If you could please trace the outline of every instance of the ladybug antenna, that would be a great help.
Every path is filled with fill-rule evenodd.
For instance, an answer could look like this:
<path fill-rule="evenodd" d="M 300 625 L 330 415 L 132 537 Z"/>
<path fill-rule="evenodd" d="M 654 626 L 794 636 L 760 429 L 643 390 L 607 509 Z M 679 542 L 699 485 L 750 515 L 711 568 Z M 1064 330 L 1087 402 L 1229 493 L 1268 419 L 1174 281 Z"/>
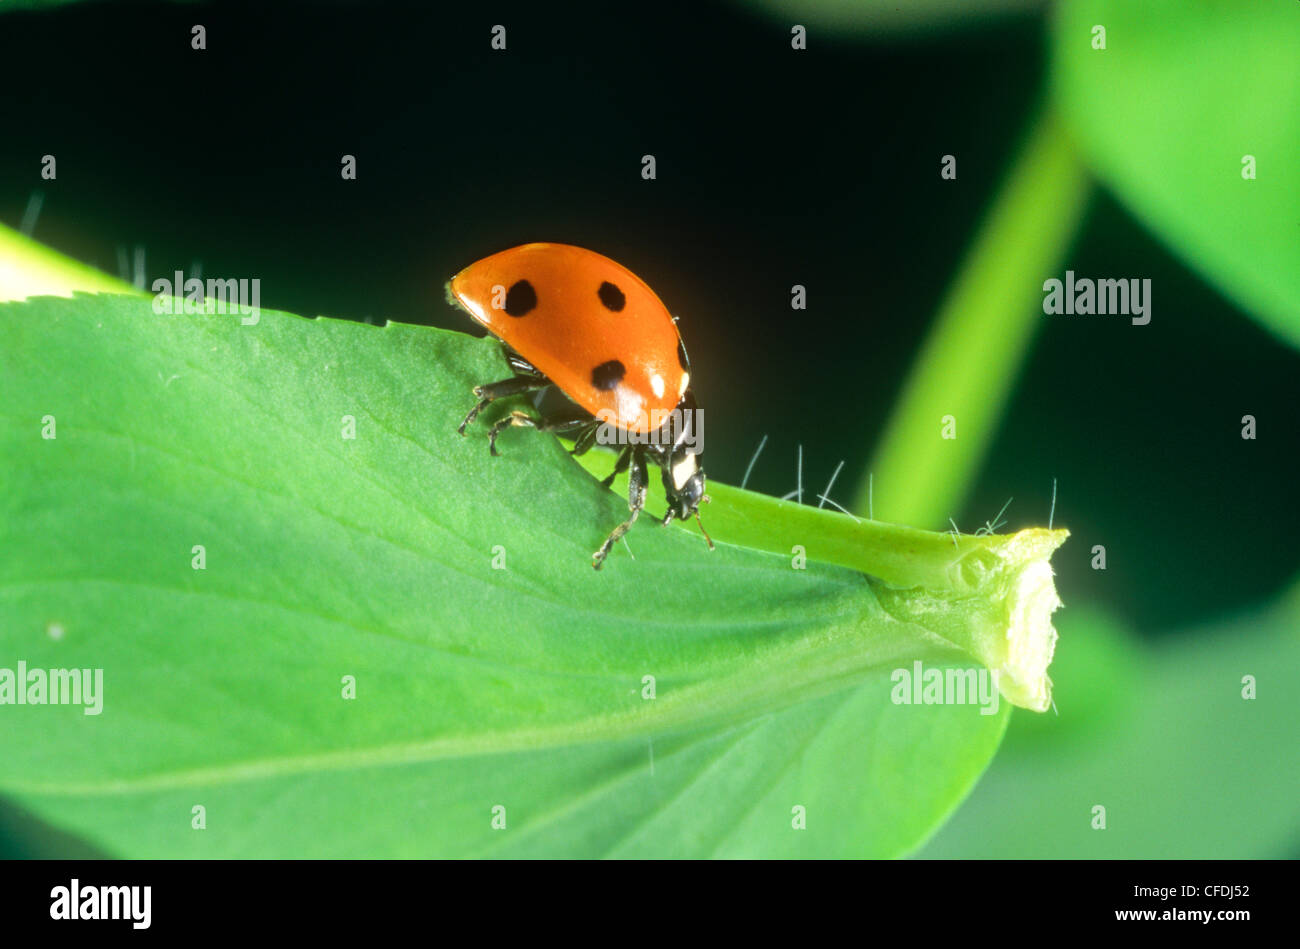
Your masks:
<path fill-rule="evenodd" d="M 708 544 L 709 549 L 712 550 L 716 548 L 708 533 L 703 526 L 698 509 L 695 512 L 697 523 Z M 701 499 L 707 502 L 709 499 L 707 495 Z"/>

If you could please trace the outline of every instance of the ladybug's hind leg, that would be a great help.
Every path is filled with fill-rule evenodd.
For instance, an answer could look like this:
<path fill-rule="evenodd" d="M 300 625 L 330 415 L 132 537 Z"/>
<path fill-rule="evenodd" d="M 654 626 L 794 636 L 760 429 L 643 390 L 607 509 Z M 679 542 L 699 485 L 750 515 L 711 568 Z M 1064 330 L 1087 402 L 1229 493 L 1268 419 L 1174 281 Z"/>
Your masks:
<path fill-rule="evenodd" d="M 647 468 L 644 448 L 639 446 L 630 454 L 629 487 L 629 495 L 628 502 L 631 516 L 613 530 L 593 556 L 593 567 L 599 571 L 614 544 L 624 536 L 637 520 L 645 504 L 647 485 Z"/>

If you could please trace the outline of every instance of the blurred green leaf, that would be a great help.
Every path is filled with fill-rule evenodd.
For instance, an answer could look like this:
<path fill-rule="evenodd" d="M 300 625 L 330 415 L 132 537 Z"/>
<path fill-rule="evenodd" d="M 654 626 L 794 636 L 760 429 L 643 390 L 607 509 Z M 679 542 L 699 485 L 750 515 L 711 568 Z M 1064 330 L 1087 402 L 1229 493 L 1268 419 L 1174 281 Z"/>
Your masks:
<path fill-rule="evenodd" d="M 804 25 L 810 30 L 834 33 L 878 32 L 891 34 L 951 29 L 1002 16 L 1036 10 L 1045 4 L 1045 0 L 906 0 L 765 0 L 748 0 L 743 5 L 748 9 L 758 9 L 783 22 Z"/>
<path fill-rule="evenodd" d="M 77 3 L 81 4 L 98 3 L 104 2 L 104 0 L 0 0 L 0 12 L 33 11 L 40 11 L 57 9 Z"/>
<path fill-rule="evenodd" d="M 1300 5 L 1292 0 L 1265 0 L 1244 4 L 1210 0 L 1064 0 L 1054 28 L 1054 81 L 1060 108 L 1095 171 L 1139 218 L 1190 264 L 1283 339 L 1300 346 L 1300 98 Z M 1249 155 L 1257 161 L 1257 180 L 1243 180 L 1243 157 Z M 1092 48 L 1092 29 L 1105 26 L 1106 50 Z"/>
<path fill-rule="evenodd" d="M 1022 750 L 1034 752 L 1047 748 L 1060 749 L 1101 737 L 1109 741 L 1112 729 L 1131 715 L 1136 696 L 1140 691 L 1140 678 L 1146 657 L 1140 642 L 1107 615 L 1085 605 L 1060 614 L 1069 635 L 1058 644 L 1052 671 L 1054 693 L 1061 695 L 1058 705 L 1047 715 L 1014 716 L 1003 746 L 1012 754 Z"/>
<path fill-rule="evenodd" d="M 1062 645 L 1054 673 L 1060 717 L 1015 715 L 1003 750 L 963 808 L 919 855 L 938 858 L 1010 858 L 1241 859 L 1294 857 L 1300 836 L 1300 746 L 1297 742 L 1300 696 L 1295 687 L 1300 653 L 1296 611 L 1288 607 L 1165 638 L 1148 649 L 1120 626 L 1095 614 L 1061 614 Z M 1105 806 L 1107 829 L 1092 830 L 1092 807 Z M 1256 677 L 1257 698 L 1242 699 L 1242 677 Z"/>
<path fill-rule="evenodd" d="M 496 343 L 414 326 L 376 327 L 262 311 L 255 326 L 228 315 L 155 316 L 148 298 L 81 296 L 0 306 L 0 449 L 18 464 L 0 469 L 0 667 L 104 669 L 104 713 L 35 705 L 0 707 L 0 791 L 52 825 L 121 856 L 750 855 L 886 856 L 906 852 L 925 838 L 970 788 L 999 743 L 1008 707 L 893 705 L 889 672 L 918 659 L 935 666 L 972 663 L 946 636 L 982 597 L 893 589 L 854 570 L 728 545 L 710 554 L 695 533 L 645 523 L 597 574 L 589 554 L 626 510 L 551 438 L 511 429 L 492 459 L 482 435 L 455 437 L 473 384 L 506 374 Z M 507 807 L 508 830 L 491 829 L 493 806 Z M 808 830 L 791 830 L 792 807 L 806 807 Z M 191 808 L 206 807 L 207 830 L 191 830 Z M 357 699 L 341 699 L 342 677 L 355 676 Z M 357 438 L 341 438 L 344 415 L 356 418 Z M 192 569 L 193 545 L 205 546 L 205 570 Z M 657 697 L 643 699 L 644 675 L 656 676 Z M 56 419 L 57 439 L 40 437 L 46 415 Z M 748 503 L 737 491 L 721 508 Z"/>

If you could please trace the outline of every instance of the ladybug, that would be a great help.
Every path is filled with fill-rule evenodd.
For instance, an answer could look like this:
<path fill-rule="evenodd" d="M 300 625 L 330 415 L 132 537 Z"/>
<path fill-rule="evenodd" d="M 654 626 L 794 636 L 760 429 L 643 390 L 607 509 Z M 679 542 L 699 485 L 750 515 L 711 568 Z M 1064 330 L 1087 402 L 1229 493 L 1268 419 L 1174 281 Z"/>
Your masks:
<path fill-rule="evenodd" d="M 705 500 L 705 474 L 699 463 L 697 404 L 692 390 L 689 361 L 674 319 L 654 292 L 626 267 L 591 250 L 558 243 L 530 243 L 493 254 L 458 272 L 447 285 L 449 303 L 460 306 L 502 342 L 512 377 L 472 389 L 478 400 L 459 427 L 461 436 L 482 410 L 496 400 L 516 395 L 558 388 L 572 404 L 537 418 L 517 409 L 497 421 L 489 430 L 489 450 L 495 457 L 497 435 L 509 425 L 571 434 L 575 442 L 571 454 L 582 455 L 598 440 L 622 444 L 613 473 L 601 483 L 607 488 L 621 471 L 629 470 L 629 518 L 614 528 L 593 556 L 593 567 L 599 570 L 613 546 L 637 521 L 646 500 L 648 459 L 661 467 L 668 508 L 662 522 L 699 516 L 698 505 Z"/>

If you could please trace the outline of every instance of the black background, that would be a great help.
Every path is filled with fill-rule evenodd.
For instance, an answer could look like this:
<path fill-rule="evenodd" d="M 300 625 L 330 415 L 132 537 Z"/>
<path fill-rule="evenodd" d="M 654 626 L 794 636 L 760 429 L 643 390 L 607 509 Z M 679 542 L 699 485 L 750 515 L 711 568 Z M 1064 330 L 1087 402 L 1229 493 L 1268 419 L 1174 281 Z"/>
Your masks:
<path fill-rule="evenodd" d="M 193 933 L 228 939 L 282 933 L 303 940 L 372 939 L 396 921 L 432 935 L 486 918 L 492 934 L 529 942 L 544 928 L 592 937 L 631 929 L 647 910 L 646 894 L 663 887 L 662 867 L 653 861 L 577 862 L 540 869 L 530 861 L 424 862 L 414 867 L 407 861 L 140 861 L 107 863 L 61 860 L 0 865 L 0 905 L 9 935 L 165 940 Z M 690 929 L 704 938 L 756 940 L 770 933 L 774 913 L 741 911 L 743 905 L 777 905 L 794 889 L 811 886 L 818 895 L 818 923 L 865 931 L 884 924 L 947 937 L 988 931 L 989 907 L 1005 907 L 1025 930 L 1048 931 L 1068 925 L 1072 932 L 1167 931 L 1184 939 L 1193 929 L 1213 932 L 1221 941 L 1279 925 L 1291 875 L 1286 862 L 1172 861 L 1053 861 L 1048 873 L 1039 861 L 894 861 L 887 881 L 836 861 L 734 861 L 725 869 L 732 886 L 748 895 L 732 913 L 717 913 L 717 876 L 711 864 L 678 862 L 672 892 L 652 902 L 656 925 Z M 50 920 L 51 890 L 75 877 L 81 886 L 151 886 L 151 927 L 137 932 L 127 921 Z M 1116 910 L 1248 911 L 1249 920 L 1173 921 L 1118 921 Z M 1134 888 L 1238 886 L 1239 897 L 1134 897 Z M 935 913 L 935 898 L 943 901 L 944 913 Z"/>

